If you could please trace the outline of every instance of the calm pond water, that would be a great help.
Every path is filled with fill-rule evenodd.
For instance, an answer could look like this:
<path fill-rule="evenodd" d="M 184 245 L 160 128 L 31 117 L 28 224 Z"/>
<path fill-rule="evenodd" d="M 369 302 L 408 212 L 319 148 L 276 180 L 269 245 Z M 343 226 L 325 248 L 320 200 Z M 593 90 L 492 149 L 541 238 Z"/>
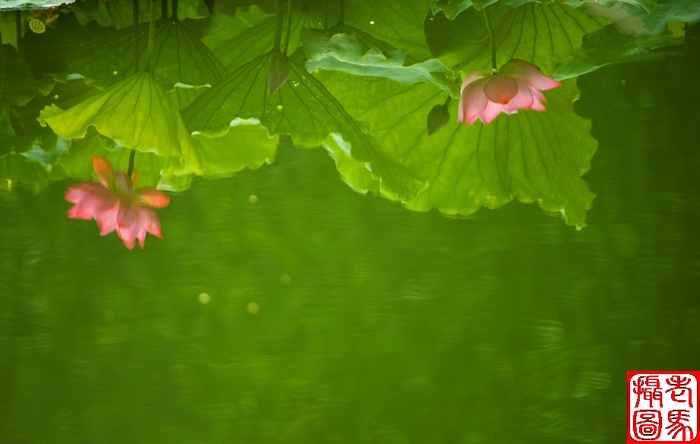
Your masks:
<path fill-rule="evenodd" d="M 114 233 L 100 238 L 95 222 L 67 220 L 66 182 L 55 183 L 38 195 L 16 189 L 0 199 L 0 443 L 299 443 L 322 442 L 373 443 L 620 443 L 626 438 L 626 371 L 634 369 L 700 369 L 700 150 L 699 27 L 690 28 L 683 55 L 655 62 L 611 66 L 578 79 L 581 96 L 575 110 L 592 121 L 599 148 L 585 177 L 597 195 L 581 232 L 531 206 L 515 202 L 495 211 L 481 210 L 471 219 L 448 218 L 436 213 L 414 213 L 379 197 L 356 194 L 340 180 L 331 158 L 322 150 L 301 150 L 284 143 L 273 165 L 220 180 L 199 180 L 159 212 L 165 240 L 148 237 L 145 250 L 128 251 Z"/>

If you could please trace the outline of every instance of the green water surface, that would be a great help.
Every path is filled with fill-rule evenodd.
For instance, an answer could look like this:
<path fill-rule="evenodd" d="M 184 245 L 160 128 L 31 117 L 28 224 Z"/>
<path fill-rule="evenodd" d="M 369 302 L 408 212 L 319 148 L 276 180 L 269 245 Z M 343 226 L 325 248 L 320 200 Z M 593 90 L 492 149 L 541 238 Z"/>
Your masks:
<path fill-rule="evenodd" d="M 331 158 L 322 150 L 300 150 L 284 142 L 273 165 L 220 180 L 197 180 L 189 191 L 171 196 L 171 206 L 159 211 L 164 240 L 148 236 L 145 249 L 128 251 L 114 233 L 102 238 L 94 221 L 67 220 L 66 182 L 54 183 L 38 195 L 18 188 L 0 198 L 0 443 L 622 443 L 626 437 L 626 371 L 634 369 L 700 370 L 700 126 L 699 27 L 688 30 L 688 44 L 675 48 L 685 54 L 660 61 L 607 67 L 579 78 L 578 113 L 591 119 L 599 147 L 586 178 L 597 196 L 580 232 L 531 205 L 512 203 L 498 210 L 481 210 L 471 219 L 451 219 L 434 212 L 417 214 L 379 197 L 356 194 L 340 180 Z"/>

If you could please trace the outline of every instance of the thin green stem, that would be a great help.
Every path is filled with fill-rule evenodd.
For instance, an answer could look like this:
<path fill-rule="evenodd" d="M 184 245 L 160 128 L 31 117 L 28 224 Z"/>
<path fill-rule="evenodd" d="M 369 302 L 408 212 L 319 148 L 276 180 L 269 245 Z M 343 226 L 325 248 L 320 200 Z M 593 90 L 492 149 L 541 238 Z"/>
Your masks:
<path fill-rule="evenodd" d="M 16 32 L 16 41 L 18 45 L 18 47 L 20 47 L 19 43 L 21 39 L 22 35 L 22 20 L 21 11 L 17 10 L 15 14 Z"/>
<path fill-rule="evenodd" d="M 4 82 L 4 55 L 2 38 L 2 34 L 0 31 L 0 99 L 2 98 L 2 94 Z"/>
<path fill-rule="evenodd" d="M 130 180 L 134 169 L 135 152 L 136 153 L 135 149 L 131 149 L 129 160 L 129 164 L 127 174 L 127 176 Z"/>
<path fill-rule="evenodd" d="M 178 18 L 178 0 L 172 0 L 172 16 L 170 17 L 174 20 L 177 20 Z"/>
<path fill-rule="evenodd" d="M 339 24 L 343 24 L 344 22 L 344 18 L 345 4 L 344 0 L 339 0 L 339 17 L 338 22 Z"/>
<path fill-rule="evenodd" d="M 493 31 L 490 19 L 486 10 L 484 7 L 483 11 L 485 19 L 490 41 L 492 57 L 492 71 L 494 74 L 497 73 L 497 68 L 496 49 Z"/>
<path fill-rule="evenodd" d="M 133 16 L 134 38 L 134 65 L 135 73 L 139 72 L 139 26 L 139 13 L 138 0 L 133 0 Z"/>
<path fill-rule="evenodd" d="M 146 60 L 145 65 L 145 70 L 150 72 L 151 66 L 151 62 L 153 51 L 155 35 L 156 0 L 151 0 L 150 22 L 148 43 Z"/>
<path fill-rule="evenodd" d="M 162 0 L 161 3 L 161 18 L 165 20 L 166 18 L 167 20 L 168 6 L 168 0 Z"/>
<path fill-rule="evenodd" d="M 287 31 L 285 45 L 284 53 L 287 54 L 289 47 L 290 38 L 292 22 L 292 15 L 291 10 L 292 4 L 292 0 L 288 0 L 287 13 Z"/>
<path fill-rule="evenodd" d="M 276 25 L 273 43 L 273 50 L 280 51 L 283 26 L 283 5 L 282 0 L 275 0 L 276 9 L 275 13 L 276 17 Z"/>
<path fill-rule="evenodd" d="M 328 4 L 327 0 L 325 0 L 323 1 L 324 13 L 324 30 L 327 30 L 328 28 Z"/>

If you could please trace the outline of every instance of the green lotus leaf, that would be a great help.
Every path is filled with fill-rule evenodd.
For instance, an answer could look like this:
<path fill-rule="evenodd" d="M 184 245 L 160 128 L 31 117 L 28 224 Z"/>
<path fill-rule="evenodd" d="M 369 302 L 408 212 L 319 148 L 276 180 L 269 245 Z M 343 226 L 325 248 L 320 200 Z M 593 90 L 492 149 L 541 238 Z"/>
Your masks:
<path fill-rule="evenodd" d="M 203 19 L 197 20 L 185 20 L 186 24 L 194 36 L 198 38 L 209 48 L 222 48 L 227 42 L 266 19 L 270 18 L 271 14 L 265 12 L 255 5 L 245 8 L 230 6 L 235 9 L 235 14 L 220 13 L 224 5 L 220 7 L 217 5 L 215 14 L 210 15 Z"/>
<path fill-rule="evenodd" d="M 483 206 L 497 208 L 515 199 L 525 202 L 537 202 L 545 212 L 562 214 L 570 225 L 585 227 L 585 214 L 594 196 L 580 176 L 590 168 L 590 160 L 598 145 L 590 134 L 590 122 L 574 114 L 572 103 L 579 95 L 574 80 L 567 81 L 564 86 L 544 93 L 548 99 L 546 112 L 525 110 L 513 115 L 502 114 L 488 126 L 478 122 L 467 128 L 454 120 L 441 130 L 429 136 L 426 129 L 426 117 L 434 106 L 445 102 L 445 94 L 430 84 L 420 84 L 407 87 L 388 80 L 365 77 L 352 77 L 342 72 L 320 71 L 318 77 L 355 118 L 374 122 L 371 133 L 386 158 L 394 159 L 427 184 L 415 197 L 401 200 L 409 208 L 420 211 L 436 208 L 447 214 L 470 215 Z M 357 164 L 351 165 L 346 164 L 340 174 L 357 189 L 373 189 L 376 185 L 369 182 Z M 450 116 L 457 116 L 458 101 L 453 101 L 449 108 Z"/>
<path fill-rule="evenodd" d="M 308 59 L 306 66 L 309 72 L 319 69 L 344 71 L 357 75 L 382 77 L 395 80 L 405 85 L 426 82 L 436 83 L 439 87 L 443 87 L 442 83 L 437 80 L 433 73 L 446 73 L 450 71 L 438 59 L 430 59 L 423 62 L 405 66 L 406 50 L 395 50 L 388 52 L 384 52 L 379 48 L 367 45 L 363 40 L 361 35 L 352 33 L 339 33 L 331 36 L 323 30 L 303 29 L 302 34 L 303 47 Z M 449 92 L 449 88 L 444 89 Z"/>
<path fill-rule="evenodd" d="M 35 96 L 45 96 L 49 94 L 54 86 L 55 82 L 50 79 L 46 78 L 35 80 L 30 73 L 26 63 L 22 63 L 18 57 L 17 51 L 12 45 L 3 45 L 1 49 L 3 54 L 0 59 L 3 63 L 0 68 L 0 106 L 23 106 L 30 102 Z"/>
<path fill-rule="evenodd" d="M 123 80 L 134 71 L 134 35 L 133 28 L 119 30 L 89 26 L 84 31 L 77 23 L 72 26 L 63 26 L 50 33 L 28 36 L 27 41 L 28 54 L 32 57 L 32 64 L 50 73 L 78 74 L 86 78 L 89 82 L 105 88 Z M 177 83 L 192 86 L 201 86 L 213 83 L 223 77 L 227 72 L 219 60 L 197 39 L 191 36 L 186 27 L 178 21 L 169 19 L 157 21 L 156 27 L 151 71 L 156 79 L 169 91 Z M 139 68 L 144 69 L 147 57 L 148 23 L 139 25 Z M 47 64 L 43 58 L 47 52 L 52 62 Z"/>
<path fill-rule="evenodd" d="M 441 10 L 449 20 L 454 20 L 457 15 L 473 6 L 478 10 L 497 2 L 508 5 L 513 7 L 517 7 L 529 2 L 534 3 L 549 4 L 548 0 L 440 0 L 436 0 L 432 8 L 434 14 Z M 642 10 L 648 14 L 655 10 L 658 0 L 564 0 L 559 2 L 574 7 L 579 7 L 588 4 L 602 5 L 602 7 L 608 8 L 619 3 L 625 3 Z"/>
<path fill-rule="evenodd" d="M 212 137 L 205 134 L 197 134 L 192 137 L 202 174 L 206 176 L 228 176 L 245 168 L 256 169 L 265 164 L 270 164 L 274 162 L 275 155 L 279 141 L 279 136 L 268 136 L 268 130 L 255 120 L 248 121 L 234 120 L 233 125 L 224 135 L 217 137 Z"/>
<path fill-rule="evenodd" d="M 433 58 L 425 43 L 424 23 L 431 10 L 434 0 L 392 1 L 380 1 L 360 0 L 348 7 L 345 13 L 344 22 L 357 28 L 377 38 L 386 42 L 396 48 L 406 50 L 409 56 L 409 60 L 422 61 Z M 459 34 L 465 34 L 462 30 Z"/>
<path fill-rule="evenodd" d="M 595 3 L 586 3 L 582 9 L 589 15 L 600 16 L 610 20 L 619 32 L 627 35 L 646 36 L 662 34 L 666 32 L 671 21 L 680 21 L 694 23 L 700 20 L 700 3 L 692 0 L 659 0 L 658 6 L 651 13 L 626 3 L 614 3 L 612 7 L 607 8 Z"/>
<path fill-rule="evenodd" d="M 118 29 L 127 28 L 133 26 L 133 0 L 109 0 L 107 1 L 83 1 L 77 2 L 70 6 L 70 10 L 74 13 L 81 24 L 84 25 L 91 21 L 95 21 L 100 25 L 104 27 L 113 26 Z M 199 0 L 178 0 L 178 19 L 191 18 L 202 18 L 207 14 L 206 10 Z M 139 22 L 148 22 L 150 15 L 150 1 L 142 0 L 138 4 L 139 14 Z M 163 11 L 161 8 L 164 2 L 156 1 L 158 11 L 161 17 L 170 17 L 173 12 L 169 10 Z"/>
<path fill-rule="evenodd" d="M 22 185 L 35 191 L 39 191 L 47 185 L 49 180 L 47 169 L 38 162 L 31 158 L 15 152 L 11 152 L 7 154 L 0 156 L 0 190 L 8 190 Z"/>
<path fill-rule="evenodd" d="M 360 162 L 369 163 L 374 176 L 383 180 L 385 192 L 397 194 L 406 197 L 414 194 L 423 185 L 398 163 L 382 155 L 374 141 L 365 134 L 359 124 L 346 112 L 341 104 L 312 76 L 292 58 L 290 62 L 292 67 L 289 79 L 274 95 L 270 96 L 267 83 L 267 74 L 272 55 L 268 53 L 255 59 L 232 73 L 225 79 L 198 97 L 182 114 L 189 130 L 215 135 L 228 131 L 231 121 L 237 118 L 246 119 L 256 118 L 273 134 L 290 134 L 296 145 L 307 147 L 317 147 L 332 133 L 339 133 L 352 147 L 352 156 Z"/>
<path fill-rule="evenodd" d="M 371 171 L 367 168 L 366 164 L 357 160 L 352 157 L 352 153 L 351 146 L 346 143 L 339 134 L 331 134 L 323 144 L 323 146 L 334 160 L 338 171 L 343 181 L 351 187 L 354 191 L 364 194 L 370 192 L 381 194 L 381 182 L 373 176 Z"/>
<path fill-rule="evenodd" d="M 2 0 L 2 3 L 0 3 L 0 11 L 20 10 L 41 9 L 55 7 L 58 2 L 55 0 L 34 0 L 30 1 L 22 0 Z M 65 4 L 69 4 L 74 2 L 76 0 L 63 0 L 59 3 Z"/>
<path fill-rule="evenodd" d="M 273 37 L 275 33 L 276 18 L 271 16 L 244 30 L 240 29 L 240 34 L 219 41 L 217 45 L 211 48 L 227 68 L 232 71 L 247 63 L 260 55 L 269 52 L 273 47 Z M 301 46 L 300 33 L 303 28 L 317 28 L 323 25 L 321 21 L 313 12 L 292 9 L 291 33 L 289 39 L 289 47 L 285 52 L 291 55 Z M 287 35 L 287 21 L 285 16 L 283 32 L 283 36 Z M 280 49 L 285 50 L 284 46 Z"/>
<path fill-rule="evenodd" d="M 595 70 L 603 66 L 615 63 L 622 63 L 661 59 L 673 54 L 668 51 L 657 49 L 662 47 L 684 43 L 682 38 L 670 32 L 662 35 L 646 36 L 632 36 L 619 34 L 611 24 L 602 29 L 586 36 L 583 47 L 574 53 L 570 60 L 559 66 L 552 77 L 559 80 L 575 77 Z"/>
<path fill-rule="evenodd" d="M 59 135 L 67 139 L 84 138 L 89 126 L 94 126 L 99 133 L 115 140 L 122 146 L 129 147 L 144 152 L 153 152 L 163 156 L 183 156 L 185 163 L 195 163 L 187 131 L 178 111 L 170 101 L 166 93 L 149 72 L 142 72 L 118 83 L 106 90 L 89 98 L 67 110 L 63 111 L 54 105 L 43 110 L 40 119 L 44 121 Z"/>
<path fill-rule="evenodd" d="M 497 55 L 498 67 L 513 58 L 523 59 L 539 66 L 545 74 L 551 75 L 558 65 L 568 60 L 581 47 L 584 35 L 601 29 L 608 22 L 601 18 L 590 18 L 579 10 L 568 6 L 551 3 L 547 5 L 528 4 L 515 8 L 498 3 L 487 8 L 493 27 L 495 40 L 497 44 Z M 483 12 L 470 8 L 454 20 L 450 20 L 440 13 L 425 22 L 426 39 L 434 55 L 447 66 L 455 70 L 467 72 L 491 67 L 491 47 Z"/>

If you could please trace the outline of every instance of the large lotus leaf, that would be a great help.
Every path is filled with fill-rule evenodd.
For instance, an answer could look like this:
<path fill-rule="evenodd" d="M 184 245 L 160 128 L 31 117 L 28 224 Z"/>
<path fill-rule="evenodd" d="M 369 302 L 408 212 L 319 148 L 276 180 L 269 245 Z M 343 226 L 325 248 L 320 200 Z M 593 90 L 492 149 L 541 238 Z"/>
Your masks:
<path fill-rule="evenodd" d="M 23 64 L 18 58 L 17 50 L 11 45 L 2 45 L 3 56 L 0 60 L 4 62 L 0 68 L 2 83 L 0 86 L 0 106 L 15 105 L 20 106 L 24 106 L 35 97 L 41 95 L 45 96 L 50 93 L 55 83 L 50 79 L 35 80 L 29 72 L 28 67 Z"/>
<path fill-rule="evenodd" d="M 257 57 L 271 50 L 273 46 L 273 37 L 275 33 L 276 19 L 273 15 L 231 38 L 220 40 L 217 46 L 213 47 L 213 51 L 228 69 L 233 71 Z M 312 12 L 292 9 L 291 31 L 287 53 L 292 54 L 301 46 L 300 33 L 303 28 L 319 28 L 322 24 L 321 20 Z M 287 32 L 287 21 L 285 16 L 283 31 L 283 39 L 282 50 L 284 50 L 284 44 Z"/>
<path fill-rule="evenodd" d="M 345 142 L 340 134 L 332 134 L 324 141 L 323 146 L 334 160 L 338 171 L 345 183 L 352 187 L 354 191 L 364 194 L 370 192 L 381 194 L 381 182 L 373 176 L 371 172 L 364 163 L 357 160 L 352 157 L 352 153 L 351 146 Z"/>
<path fill-rule="evenodd" d="M 345 22 L 377 38 L 387 42 L 398 49 L 405 49 L 413 60 L 421 61 L 433 58 L 425 44 L 424 23 L 431 10 L 433 0 L 391 1 L 359 0 L 348 7 L 345 13 Z"/>
<path fill-rule="evenodd" d="M 393 50 L 385 53 L 378 47 L 367 45 L 359 34 L 349 33 L 339 33 L 331 36 L 323 30 L 309 29 L 303 29 L 302 34 L 303 47 L 308 59 L 306 66 L 309 72 L 319 69 L 344 71 L 355 75 L 374 76 L 396 80 L 405 85 L 427 82 L 433 82 L 442 88 L 443 86 L 432 73 L 440 73 L 444 75 L 450 71 L 438 59 L 432 59 L 406 66 L 406 50 Z"/>
<path fill-rule="evenodd" d="M 48 184 L 49 176 L 46 168 L 34 160 L 19 153 L 11 152 L 11 153 L 0 156 L 0 190 L 8 190 L 18 186 L 22 186 L 37 191 L 43 188 Z"/>
<path fill-rule="evenodd" d="M 105 138 L 100 136 L 96 131 L 91 130 L 85 138 L 69 141 L 63 140 L 70 147 L 58 157 L 52 171 L 52 179 L 68 177 L 78 180 L 98 179 L 94 169 L 92 156 L 97 155 L 107 158 L 117 171 L 127 171 L 131 148 L 119 148 L 113 149 L 105 144 Z M 161 179 L 161 172 L 164 166 L 164 159 L 156 154 L 135 152 L 134 170 L 138 172 L 139 178 L 138 186 L 156 187 Z"/>
<path fill-rule="evenodd" d="M 194 36 L 198 38 L 209 48 L 216 48 L 250 28 L 269 18 L 271 14 L 264 12 L 257 6 L 254 5 L 247 8 L 235 8 L 235 15 L 220 13 L 220 8 L 216 6 L 216 13 L 199 20 L 185 20 L 186 24 Z"/>
<path fill-rule="evenodd" d="M 64 111 L 54 106 L 45 108 L 40 117 L 59 135 L 67 139 L 84 138 L 89 127 L 93 126 L 102 134 L 117 141 L 120 145 L 136 149 L 143 152 L 154 152 L 163 156 L 182 156 L 186 163 L 197 163 L 192 154 L 189 137 L 178 111 L 170 101 L 166 93 L 150 73 L 143 72 L 122 81 L 97 95 L 92 96 L 75 106 Z"/>
<path fill-rule="evenodd" d="M 271 53 L 257 58 L 232 73 L 223 81 L 215 85 L 196 99 L 182 114 L 189 130 L 217 135 L 226 132 L 234 118 L 257 119 L 274 134 L 290 134 L 297 145 L 308 147 L 318 147 L 330 133 L 340 133 L 352 147 L 353 157 L 362 162 L 369 163 L 374 176 L 382 179 L 387 193 L 394 193 L 405 197 L 413 195 L 422 185 L 406 169 L 396 162 L 383 156 L 371 138 L 367 137 L 357 122 L 347 113 L 343 107 L 320 83 L 295 61 L 291 59 L 291 74 L 286 83 L 274 94 L 270 96 L 267 81 L 267 74 L 271 59 Z"/>
<path fill-rule="evenodd" d="M 279 136 L 268 137 L 268 129 L 258 124 L 254 121 L 234 121 L 234 125 L 223 136 L 213 137 L 202 134 L 194 135 L 192 140 L 201 170 L 203 175 L 216 176 L 226 176 L 247 168 L 256 169 L 265 164 L 270 164 L 274 162 L 275 155 L 279 141 Z"/>
<path fill-rule="evenodd" d="M 665 33 L 669 21 L 675 20 L 694 23 L 700 20 L 700 2 L 693 0 L 659 0 L 658 5 L 651 14 L 628 4 L 617 3 L 608 9 L 596 3 L 586 3 L 582 9 L 586 14 L 604 17 L 612 22 L 618 31 L 624 34 L 645 36 Z"/>
<path fill-rule="evenodd" d="M 474 7 L 479 10 L 494 3 L 499 2 L 514 7 L 520 6 L 528 2 L 548 4 L 548 0 L 446 0 L 438 1 L 436 0 L 432 9 L 434 13 L 441 10 L 448 19 L 452 20 L 462 12 L 470 8 Z M 563 0 L 558 3 L 565 3 L 573 7 L 578 7 L 588 3 L 600 4 L 604 7 L 610 7 L 618 3 L 626 3 L 632 5 L 638 9 L 642 8 L 647 14 L 651 12 L 655 9 L 658 0 Z"/>
<path fill-rule="evenodd" d="M 581 47 L 583 36 L 601 28 L 608 22 L 604 19 L 588 17 L 578 9 L 552 3 L 545 5 L 529 4 L 514 8 L 498 3 L 487 8 L 494 30 L 494 37 L 497 44 L 498 67 L 514 57 L 529 61 L 539 66 L 546 75 L 555 71 L 557 65 L 566 61 Z M 483 12 L 471 7 L 454 20 L 450 20 L 440 13 L 425 22 L 426 39 L 432 51 L 445 65 L 456 70 L 468 71 L 491 68 L 491 47 Z"/>
<path fill-rule="evenodd" d="M 346 106 L 349 113 L 357 118 L 373 122 L 372 134 L 385 156 L 399 162 L 411 172 L 428 184 L 417 196 L 403 201 L 411 209 L 423 211 L 436 208 L 445 213 L 467 215 L 475 212 L 482 206 L 497 208 L 514 199 L 526 202 L 537 202 L 547 213 L 563 213 L 568 224 L 585 227 L 585 214 L 594 196 L 580 176 L 588 169 L 597 144 L 590 134 L 590 122 L 574 114 L 572 103 L 579 95 L 574 80 L 566 81 L 564 86 L 547 92 L 547 112 L 526 110 L 514 115 L 502 115 L 486 127 L 479 121 L 468 128 L 456 124 L 457 102 L 453 101 L 450 107 L 452 122 L 441 130 L 429 136 L 426 129 L 426 117 L 433 106 L 444 102 L 445 94 L 430 84 L 423 84 L 406 87 L 392 81 L 360 77 L 350 78 L 346 73 L 323 71 L 317 75 L 334 95 Z M 342 173 L 348 182 L 355 177 L 364 182 L 356 188 L 367 188 L 367 178 L 356 165 Z"/>
<path fill-rule="evenodd" d="M 41 66 L 43 54 L 48 52 L 54 63 L 42 65 L 42 70 L 53 73 L 80 74 L 90 82 L 103 87 L 111 86 L 134 73 L 134 35 L 133 28 L 119 30 L 89 26 L 83 32 L 77 24 L 75 26 L 58 28 L 54 32 L 31 36 L 27 39 L 27 50 L 31 57 L 33 66 Z M 170 89 L 177 83 L 194 86 L 201 86 L 213 83 L 226 75 L 226 70 L 219 60 L 197 39 L 192 37 L 182 23 L 168 19 L 157 21 L 156 27 L 151 70 L 154 76 L 166 89 Z M 147 57 L 148 23 L 139 25 L 139 68 L 144 69 Z"/>
<path fill-rule="evenodd" d="M 657 49 L 669 45 L 683 43 L 683 38 L 669 32 L 663 35 L 647 36 L 629 36 L 619 34 L 611 24 L 602 29 L 586 36 L 583 47 L 573 55 L 571 59 L 558 67 L 552 77 L 559 80 L 575 77 L 592 71 L 606 65 L 615 63 L 632 62 L 660 59 L 672 54 Z"/>
<path fill-rule="evenodd" d="M 20 10 L 43 9 L 57 6 L 59 4 L 69 4 L 74 2 L 76 0 L 34 0 L 30 1 L 22 0 L 3 0 L 0 4 L 0 11 Z"/>
<path fill-rule="evenodd" d="M 91 0 L 89 1 L 80 1 L 70 6 L 71 11 L 74 13 L 82 25 L 94 20 L 100 25 L 105 27 L 110 26 L 114 26 L 118 29 L 125 28 L 133 26 L 133 0 Z M 200 18 L 204 16 L 205 10 L 200 4 L 200 0 L 178 0 L 178 19 L 191 18 Z M 151 1 L 141 0 L 139 3 L 139 22 L 148 22 L 150 18 Z M 163 1 L 157 1 L 158 15 L 170 17 L 173 11 L 163 11 L 161 8 Z M 172 2 L 167 2 L 168 5 Z"/>

